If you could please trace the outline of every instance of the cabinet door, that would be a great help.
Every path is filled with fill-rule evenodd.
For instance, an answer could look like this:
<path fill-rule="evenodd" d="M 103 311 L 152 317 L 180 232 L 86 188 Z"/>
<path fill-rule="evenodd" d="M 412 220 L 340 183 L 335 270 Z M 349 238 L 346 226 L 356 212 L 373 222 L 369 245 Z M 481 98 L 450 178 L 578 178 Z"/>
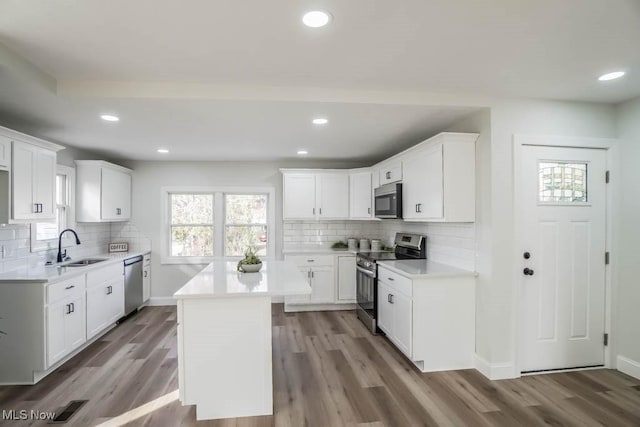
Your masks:
<path fill-rule="evenodd" d="M 356 299 L 356 261 L 354 256 L 338 256 L 338 300 L 343 301 L 351 301 Z"/>
<path fill-rule="evenodd" d="M 378 314 L 377 322 L 377 326 L 390 336 L 393 334 L 393 322 L 394 324 L 393 306 L 390 301 L 392 293 L 391 288 L 383 282 L 379 280 L 378 283 L 378 289 L 377 316 Z"/>
<path fill-rule="evenodd" d="M 48 366 L 52 366 L 66 354 L 65 327 L 65 319 L 69 310 L 68 301 L 64 300 L 54 304 L 47 306 L 47 360 Z"/>
<path fill-rule="evenodd" d="M 318 210 L 318 219 L 349 219 L 349 176 L 346 174 L 324 174 L 318 176 L 316 183 L 318 198 L 317 204 Z"/>
<path fill-rule="evenodd" d="M 145 257 L 145 264 L 143 267 L 143 302 L 147 302 L 150 298 L 151 275 L 151 268 L 150 264 L 147 264 L 146 259 Z"/>
<path fill-rule="evenodd" d="M 408 219 L 439 219 L 443 217 L 444 210 L 443 203 L 443 168 L 442 145 L 439 144 L 423 152 L 409 158 L 403 163 L 403 218 Z"/>
<path fill-rule="evenodd" d="M 71 304 L 71 312 L 65 316 L 65 334 L 66 352 L 68 353 L 77 348 L 86 342 L 86 325 L 84 293 L 67 301 L 67 303 Z"/>
<path fill-rule="evenodd" d="M 371 172 L 351 174 L 349 178 L 350 184 L 350 207 L 349 211 L 351 219 L 368 219 L 372 218 L 372 176 Z"/>
<path fill-rule="evenodd" d="M 311 285 L 312 289 L 311 298 L 310 297 L 312 303 L 331 303 L 335 301 L 335 290 L 334 269 L 330 267 L 316 267 L 311 270 Z"/>
<path fill-rule="evenodd" d="M 12 217 L 15 219 L 34 219 L 38 216 L 34 198 L 35 187 L 34 178 L 36 163 L 37 147 L 25 143 L 13 141 L 12 170 Z"/>
<path fill-rule="evenodd" d="M 101 219 L 113 221 L 123 221 L 129 219 L 130 215 L 131 177 L 129 174 L 114 169 L 103 167 L 101 171 Z"/>
<path fill-rule="evenodd" d="M 314 174 L 284 174 L 283 179 L 283 219 L 313 219 L 316 215 L 315 202 L 316 204 L 316 189 L 315 191 L 316 182 Z"/>
<path fill-rule="evenodd" d="M 106 305 L 108 308 L 106 311 L 106 327 L 114 323 L 124 315 L 125 311 L 124 298 L 125 294 L 124 283 L 124 278 L 120 276 L 106 283 L 109 288 L 106 297 Z"/>
<path fill-rule="evenodd" d="M 294 295 L 285 297 L 287 303 L 292 304 L 305 304 L 310 302 L 310 294 L 304 295 Z M 307 279 L 307 283 L 311 285 L 311 273 L 309 267 L 299 268 L 300 272 Z"/>
<path fill-rule="evenodd" d="M 40 213 L 36 214 L 38 219 L 56 219 L 56 201 L 55 197 L 56 185 L 56 153 L 52 151 L 41 149 L 37 149 L 35 160 L 34 189 L 34 203 L 40 204 Z"/>
<path fill-rule="evenodd" d="M 388 164 L 379 170 L 379 181 L 380 185 L 382 185 L 400 181 L 403 179 L 403 171 L 402 164 L 399 162 L 396 163 Z"/>
<path fill-rule="evenodd" d="M 0 135 L 0 169 L 9 170 L 11 163 L 11 140 L 5 137 Z"/>
<path fill-rule="evenodd" d="M 394 326 L 392 334 L 397 347 L 406 355 L 411 358 L 412 354 L 412 300 L 409 298 L 398 292 L 393 292 L 393 304 Z"/>

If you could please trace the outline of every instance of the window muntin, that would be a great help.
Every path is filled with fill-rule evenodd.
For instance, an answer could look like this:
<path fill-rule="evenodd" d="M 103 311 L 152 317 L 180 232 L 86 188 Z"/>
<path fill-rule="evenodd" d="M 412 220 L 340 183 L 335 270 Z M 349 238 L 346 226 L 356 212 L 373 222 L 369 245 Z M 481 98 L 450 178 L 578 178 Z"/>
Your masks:
<path fill-rule="evenodd" d="M 182 194 L 176 193 L 169 195 L 170 211 L 170 256 L 185 257 L 209 257 L 214 256 L 214 194 Z"/>
<path fill-rule="evenodd" d="M 588 202 L 588 191 L 587 184 L 588 164 L 583 162 L 565 162 L 541 161 L 538 165 L 539 183 L 538 202 L 545 204 L 584 204 Z"/>
<path fill-rule="evenodd" d="M 267 225 L 268 197 L 266 194 L 224 194 L 225 216 L 225 234 L 224 251 L 226 256 L 242 256 L 249 247 L 259 255 L 267 256 L 267 243 L 268 229 Z"/>

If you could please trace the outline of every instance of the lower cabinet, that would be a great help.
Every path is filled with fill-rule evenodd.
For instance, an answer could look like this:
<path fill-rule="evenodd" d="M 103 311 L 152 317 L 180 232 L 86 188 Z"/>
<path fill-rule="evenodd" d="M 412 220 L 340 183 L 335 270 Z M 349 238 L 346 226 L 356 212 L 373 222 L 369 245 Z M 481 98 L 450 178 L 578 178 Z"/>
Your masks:
<path fill-rule="evenodd" d="M 355 303 L 356 296 L 355 255 L 341 251 L 340 255 L 332 254 L 286 255 L 285 260 L 294 262 L 308 282 L 312 290 L 311 295 L 293 296 L 285 297 L 286 306 L 322 305 L 339 309 L 341 305 Z"/>
<path fill-rule="evenodd" d="M 151 288 L 151 255 L 145 255 L 143 262 L 143 302 L 147 302 L 150 298 Z"/>
<path fill-rule="evenodd" d="M 124 281 L 122 276 L 118 277 L 87 289 L 86 295 L 87 303 L 87 339 L 91 339 L 100 332 L 115 322 L 124 315 Z"/>
<path fill-rule="evenodd" d="M 81 292 L 77 292 L 70 296 L 64 299 L 49 305 L 47 308 L 47 365 L 51 366 L 66 355 L 80 346 L 86 341 L 86 327 L 84 293 L 84 288 Z"/>
<path fill-rule="evenodd" d="M 408 357 L 412 357 L 412 300 L 387 284 L 379 279 L 378 284 L 378 327 L 384 331 L 389 339 Z"/>
<path fill-rule="evenodd" d="M 475 275 L 471 273 L 455 273 L 450 275 L 436 274 L 409 278 L 386 268 L 383 263 L 378 263 L 378 327 L 386 333 L 388 339 L 423 372 L 474 368 L 475 343 Z"/>

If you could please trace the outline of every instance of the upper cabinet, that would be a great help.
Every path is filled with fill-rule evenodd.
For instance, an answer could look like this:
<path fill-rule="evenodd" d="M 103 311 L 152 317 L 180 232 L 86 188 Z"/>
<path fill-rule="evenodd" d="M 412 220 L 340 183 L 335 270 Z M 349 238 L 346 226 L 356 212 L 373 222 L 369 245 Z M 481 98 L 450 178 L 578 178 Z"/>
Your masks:
<path fill-rule="evenodd" d="M 411 221 L 458 222 L 473 222 L 475 218 L 475 148 L 476 134 L 443 133 L 436 136 L 403 157 L 403 219 Z"/>
<path fill-rule="evenodd" d="M 37 221 L 52 221 L 56 219 L 55 197 L 56 153 L 64 147 L 5 128 L 0 127 L 0 223 L 21 223 Z"/>
<path fill-rule="evenodd" d="M 310 171 L 301 172 L 301 171 L 282 170 L 283 174 L 283 219 L 287 220 L 296 219 L 349 219 L 349 175 L 343 172 L 329 173 L 317 173 Z"/>
<path fill-rule="evenodd" d="M 398 159 L 388 162 L 384 162 L 378 170 L 379 180 L 379 186 L 383 185 L 401 181 L 403 178 L 403 170 L 401 161 Z"/>
<path fill-rule="evenodd" d="M 372 183 L 372 173 L 369 171 L 363 172 L 351 173 L 349 177 L 350 187 L 350 207 L 349 211 L 351 219 L 371 219 L 373 216 L 373 209 L 372 202 L 373 198 Z"/>
<path fill-rule="evenodd" d="M 78 222 L 106 222 L 129 221 L 131 214 L 131 170 L 111 163 L 95 160 L 76 161 L 77 169 L 77 210 L 76 217 Z"/>

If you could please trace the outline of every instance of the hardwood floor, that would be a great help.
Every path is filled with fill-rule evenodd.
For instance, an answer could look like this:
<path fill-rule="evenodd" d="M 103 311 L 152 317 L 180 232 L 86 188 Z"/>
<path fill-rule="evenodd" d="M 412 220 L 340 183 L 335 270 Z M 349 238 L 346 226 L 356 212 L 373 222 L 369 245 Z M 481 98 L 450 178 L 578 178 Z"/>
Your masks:
<path fill-rule="evenodd" d="M 194 407 L 182 407 L 177 398 L 176 307 L 153 307 L 145 309 L 110 332 L 35 386 L 0 387 L 0 410 L 21 410 L 58 411 L 71 400 L 89 400 L 65 425 L 73 426 L 112 425 L 145 426 L 410 426 L 414 425 L 471 426 L 640 426 L 640 382 L 616 371 L 601 370 L 529 376 L 514 380 L 490 381 L 474 370 L 422 374 L 384 338 L 370 335 L 351 311 L 284 314 L 282 305 L 273 305 L 274 416 L 196 422 Z M 1 426 L 47 425 L 42 421 L 0 421 Z"/>

